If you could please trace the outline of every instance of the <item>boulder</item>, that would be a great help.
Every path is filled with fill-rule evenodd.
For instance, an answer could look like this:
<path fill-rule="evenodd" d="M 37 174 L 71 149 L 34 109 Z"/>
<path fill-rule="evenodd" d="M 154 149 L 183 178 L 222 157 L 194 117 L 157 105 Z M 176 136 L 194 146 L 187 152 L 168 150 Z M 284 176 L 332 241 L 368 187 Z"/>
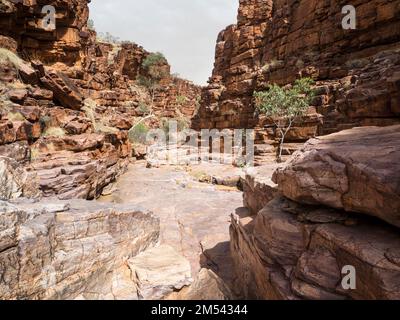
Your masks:
<path fill-rule="evenodd" d="M 250 209 L 253 214 L 257 214 L 262 208 L 278 194 L 278 187 L 271 179 L 272 173 L 281 165 L 277 164 L 271 165 L 265 165 L 260 167 L 254 168 L 250 168 L 246 170 L 245 178 L 242 179 L 244 206 Z"/>
<path fill-rule="evenodd" d="M 152 299 L 156 300 L 160 299 L 174 291 L 180 290 L 184 287 L 191 284 L 192 280 L 191 275 L 191 269 L 190 262 L 171 247 L 166 245 L 163 245 L 158 247 L 150 249 L 133 258 L 128 261 L 131 270 L 137 284 L 139 297 L 146 300 Z"/>
<path fill-rule="evenodd" d="M 68 108 L 75 110 L 80 110 L 83 105 L 83 97 L 81 93 L 78 88 L 66 75 L 61 72 L 52 69 L 47 67 L 44 73 L 40 78 L 41 83 L 45 86 L 45 88 L 53 92 L 54 97 L 63 107 Z"/>
<path fill-rule="evenodd" d="M 300 150 L 293 157 L 286 167 L 277 170 L 273 179 L 279 186 L 279 190 L 289 199 L 306 204 L 321 204 L 338 209 L 372 215 L 400 228 L 400 125 L 385 127 L 366 127 L 353 129 L 311 140 Z"/>
<path fill-rule="evenodd" d="M 16 161 L 10 158 L 0 156 L 0 199 L 7 200 L 12 199 L 16 199 L 21 197 L 34 198 L 40 197 L 41 193 L 39 190 L 39 185 L 38 178 L 36 174 L 32 172 L 28 172 Z"/>

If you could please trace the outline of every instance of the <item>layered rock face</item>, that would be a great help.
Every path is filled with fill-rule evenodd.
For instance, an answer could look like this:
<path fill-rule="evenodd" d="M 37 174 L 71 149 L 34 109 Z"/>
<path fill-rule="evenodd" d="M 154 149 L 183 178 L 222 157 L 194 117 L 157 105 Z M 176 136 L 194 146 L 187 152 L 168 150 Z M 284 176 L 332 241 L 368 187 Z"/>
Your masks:
<path fill-rule="evenodd" d="M 131 295 L 136 294 L 134 278 L 126 277 L 127 260 L 157 243 L 159 234 L 159 221 L 148 211 L 130 206 L 113 206 L 80 200 L 75 200 L 73 203 L 53 200 L 37 202 L 19 200 L 15 202 L 0 202 L 0 272 L 1 276 L 0 287 L 0 299 L 73 299 L 78 298 L 101 299 L 136 298 Z M 125 288 L 130 285 L 129 296 Z"/>
<path fill-rule="evenodd" d="M 38 59 L 46 64 L 65 63 L 71 66 L 82 60 L 81 53 L 84 48 L 83 40 L 89 36 L 83 30 L 86 26 L 89 13 L 88 4 L 91 0 L 62 0 L 40 1 L 29 0 L 15 1 L 3 0 L 0 4 L 0 18 L 1 34 L 17 40 L 18 44 L 18 51 L 24 53 L 26 59 Z M 42 19 L 46 15 L 42 13 L 42 8 L 47 5 L 52 5 L 56 10 L 56 30 L 44 31 Z"/>
<path fill-rule="evenodd" d="M 398 140 L 400 125 L 384 128 L 371 127 L 348 130 L 312 141 L 294 155 L 293 159 L 287 166 L 276 171 L 274 179 L 278 184 L 271 192 L 271 185 L 264 189 L 263 200 L 271 199 L 272 195 L 281 192 L 271 200 L 255 215 L 233 215 L 231 230 L 231 250 L 238 281 L 236 288 L 244 298 L 263 299 L 400 299 L 400 293 L 400 244 L 398 216 L 400 193 L 398 159 L 400 148 Z M 349 289 L 343 284 L 348 266 L 355 268 L 355 288 Z"/>
<path fill-rule="evenodd" d="M 272 143 L 276 138 L 277 134 L 266 118 L 256 116 L 252 98 L 254 90 L 261 90 L 271 83 L 286 85 L 301 77 L 311 77 L 317 81 L 317 96 L 314 101 L 308 118 L 295 124 L 286 141 L 295 142 L 357 126 L 374 125 L 391 125 L 399 122 L 400 30 L 400 5 L 398 1 L 367 1 L 361 0 L 352 2 L 357 14 L 357 30 L 343 30 L 342 25 L 342 8 L 345 4 L 339 1 L 324 2 L 315 0 L 290 1 L 272 0 L 240 0 L 238 23 L 229 27 L 220 33 L 217 42 L 215 65 L 209 86 L 203 90 L 201 107 L 194 123 L 194 128 L 257 128 L 257 143 Z"/>
<path fill-rule="evenodd" d="M 0 5 L 0 23 L 2 27 L 0 39 L 0 88 L 1 95 L 0 126 L 0 155 L 14 159 L 26 167 L 28 171 L 38 173 L 40 188 L 44 196 L 57 196 L 61 199 L 83 198 L 92 199 L 100 195 L 103 188 L 123 173 L 132 154 L 131 144 L 128 138 L 128 130 L 144 116 L 149 113 L 152 100 L 148 91 L 137 83 L 137 76 L 146 74 L 141 65 L 150 53 L 134 43 L 123 43 L 117 44 L 101 42 L 96 39 L 96 33 L 87 27 L 88 11 L 88 0 L 38 2 L 34 1 L 13 1 L 3 0 Z M 194 114 L 201 88 L 188 81 L 170 75 L 170 65 L 165 61 L 165 76 L 154 98 L 152 112 L 155 117 L 149 120 L 151 126 L 159 126 L 162 118 L 181 118 L 189 122 L 190 117 Z M 42 24 L 44 16 L 41 12 L 44 5 L 53 5 L 56 11 L 56 30 L 44 30 Z"/>

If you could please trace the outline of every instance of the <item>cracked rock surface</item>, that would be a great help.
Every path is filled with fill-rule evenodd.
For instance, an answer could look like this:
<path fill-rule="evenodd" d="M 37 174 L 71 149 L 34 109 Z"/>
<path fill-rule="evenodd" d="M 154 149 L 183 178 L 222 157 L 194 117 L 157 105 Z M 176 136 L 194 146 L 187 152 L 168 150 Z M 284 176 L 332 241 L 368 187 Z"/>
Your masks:
<path fill-rule="evenodd" d="M 0 299 L 106 299 L 133 298 L 136 293 L 134 282 L 124 270 L 127 260 L 157 243 L 159 234 L 159 220 L 149 211 L 133 205 L 109 205 L 81 200 L 70 201 L 46 200 L 38 202 L 27 200 L 16 200 L 12 202 L 0 201 Z M 125 291 L 124 283 L 131 285 L 130 290 Z"/>

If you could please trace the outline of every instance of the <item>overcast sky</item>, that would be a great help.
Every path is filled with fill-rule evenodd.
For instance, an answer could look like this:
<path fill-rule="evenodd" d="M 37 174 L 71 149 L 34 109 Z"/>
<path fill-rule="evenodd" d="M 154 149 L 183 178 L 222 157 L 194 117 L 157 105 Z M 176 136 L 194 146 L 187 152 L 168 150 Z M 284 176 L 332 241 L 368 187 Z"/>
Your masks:
<path fill-rule="evenodd" d="M 90 6 L 92 19 L 98 32 L 109 32 L 123 40 L 129 40 L 143 46 L 146 50 L 154 52 L 159 51 L 164 54 L 172 66 L 172 73 L 179 73 L 181 77 L 191 80 L 198 84 L 205 85 L 211 73 L 214 61 L 215 46 L 218 33 L 227 26 L 236 22 L 238 0 L 98 0 L 93 0 Z"/>

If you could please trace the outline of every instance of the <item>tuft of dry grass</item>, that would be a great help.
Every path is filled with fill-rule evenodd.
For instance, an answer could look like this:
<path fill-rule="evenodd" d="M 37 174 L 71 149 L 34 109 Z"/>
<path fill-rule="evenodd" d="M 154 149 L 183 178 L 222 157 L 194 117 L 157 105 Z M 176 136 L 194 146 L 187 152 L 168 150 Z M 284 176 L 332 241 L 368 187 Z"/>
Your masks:
<path fill-rule="evenodd" d="M 24 121 L 26 120 L 24 116 L 19 112 L 10 112 L 7 114 L 7 118 L 11 121 Z"/>
<path fill-rule="evenodd" d="M 59 127 L 48 127 L 43 134 L 44 137 L 62 137 L 66 135 L 66 134 L 65 130 Z"/>
<path fill-rule="evenodd" d="M 0 48 L 0 63 L 4 63 L 8 62 L 12 64 L 18 71 L 23 63 L 24 63 L 23 60 L 14 53 L 9 50 L 4 48 Z"/>

